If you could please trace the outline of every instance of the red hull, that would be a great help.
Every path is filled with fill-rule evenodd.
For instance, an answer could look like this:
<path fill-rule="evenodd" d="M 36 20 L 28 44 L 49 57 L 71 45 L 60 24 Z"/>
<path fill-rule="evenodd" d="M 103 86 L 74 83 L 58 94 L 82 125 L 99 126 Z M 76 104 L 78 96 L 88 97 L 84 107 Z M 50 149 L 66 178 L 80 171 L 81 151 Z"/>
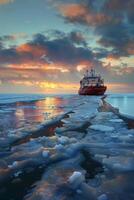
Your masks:
<path fill-rule="evenodd" d="M 80 94 L 78 95 L 104 95 L 105 92 L 107 88 L 106 86 L 99 86 L 101 87 L 97 86 L 99 87 L 95 86 L 87 86 L 89 87 L 80 88 L 78 93 Z"/>

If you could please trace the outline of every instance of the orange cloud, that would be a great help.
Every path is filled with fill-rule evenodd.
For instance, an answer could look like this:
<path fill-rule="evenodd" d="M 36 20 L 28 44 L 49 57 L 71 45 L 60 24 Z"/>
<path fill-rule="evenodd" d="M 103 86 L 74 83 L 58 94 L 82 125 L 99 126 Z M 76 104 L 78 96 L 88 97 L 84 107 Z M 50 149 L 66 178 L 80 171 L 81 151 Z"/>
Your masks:
<path fill-rule="evenodd" d="M 64 17 L 73 22 L 73 21 L 83 23 L 94 26 L 99 25 L 105 24 L 113 22 L 113 23 L 117 23 L 120 22 L 116 19 L 114 19 L 109 15 L 107 15 L 103 13 L 95 13 L 88 7 L 83 4 L 80 4 L 75 3 L 71 4 L 63 4 L 59 6 L 59 10 Z"/>
<path fill-rule="evenodd" d="M 78 17 L 83 16 L 84 16 L 86 11 L 85 7 L 79 4 L 74 4 L 76 3 L 72 4 L 64 5 L 64 4 L 59 6 L 59 10 L 60 10 L 63 16 L 73 18 L 80 16 Z"/>
<path fill-rule="evenodd" d="M 84 70 L 88 67 L 85 65 L 78 65 L 77 68 L 78 73 L 79 72 Z"/>
<path fill-rule="evenodd" d="M 44 68 L 47 70 L 58 70 L 63 73 L 65 73 L 69 72 L 69 69 L 68 69 L 64 67 L 60 67 L 52 64 L 53 65 L 49 65 Z"/>
<path fill-rule="evenodd" d="M 29 53 L 36 57 L 40 57 L 47 52 L 46 51 L 46 50 L 39 45 L 37 46 L 32 45 L 28 44 L 25 44 L 21 45 L 16 48 L 17 52 L 21 54 L 22 53 Z"/>
<path fill-rule="evenodd" d="M 32 63 L 34 64 L 30 63 L 32 64 L 27 63 L 29 64 L 18 64 L 20 65 L 16 64 L 10 64 L 9 63 L 8 68 L 11 68 L 17 70 L 18 69 L 22 70 L 25 69 L 23 70 L 28 69 L 39 69 L 43 68 L 43 65 L 37 64 L 39 65 Z"/>
<path fill-rule="evenodd" d="M 107 57 L 108 60 L 110 61 L 119 60 L 119 56 L 117 55 L 109 54 Z"/>
<path fill-rule="evenodd" d="M 79 65 L 78 64 L 76 68 L 78 72 L 85 70 L 88 68 L 88 69 L 94 66 L 94 63 L 92 62 L 83 60 L 83 61 L 80 62 Z"/>
<path fill-rule="evenodd" d="M 13 0 L 0 0 L 0 4 L 4 4 L 13 3 L 15 1 Z"/>
<path fill-rule="evenodd" d="M 134 40 L 131 41 L 127 44 L 125 48 L 126 48 L 127 53 L 130 55 L 134 55 Z"/>
<path fill-rule="evenodd" d="M 58 72 L 58 71 L 62 73 L 68 73 L 69 71 L 69 69 L 63 66 L 58 66 L 53 64 L 47 65 L 49 64 L 33 64 L 35 63 L 31 64 L 33 63 L 29 64 L 29 63 L 27 64 L 18 64 L 20 65 L 16 64 L 9 64 L 8 66 L 9 70 L 11 67 L 11 69 L 20 70 L 33 70 L 31 69 L 36 70 L 40 70 L 40 71 L 42 70 L 48 72 L 52 73 L 50 72 L 54 71 L 52 72 Z"/>

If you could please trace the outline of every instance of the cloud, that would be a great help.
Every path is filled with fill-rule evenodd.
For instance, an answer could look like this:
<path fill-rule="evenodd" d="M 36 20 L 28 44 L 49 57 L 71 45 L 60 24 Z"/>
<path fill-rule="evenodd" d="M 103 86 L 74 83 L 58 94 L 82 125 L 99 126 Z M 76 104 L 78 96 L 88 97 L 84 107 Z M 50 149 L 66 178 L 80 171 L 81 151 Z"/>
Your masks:
<path fill-rule="evenodd" d="M 85 46 L 87 46 L 87 44 L 86 40 L 84 36 L 81 32 L 72 31 L 69 36 L 69 37 L 72 41 L 72 42 L 80 45 L 81 44 Z"/>
<path fill-rule="evenodd" d="M 99 26 L 104 24 L 113 23 L 117 23 L 118 21 L 113 18 L 109 15 L 102 12 L 98 12 L 94 10 L 91 9 L 93 8 L 89 6 L 91 5 L 87 5 L 83 3 L 79 4 L 80 3 L 75 3 L 71 4 L 60 4 L 58 8 L 61 13 L 62 16 L 68 21 L 82 24 L 92 26 Z"/>
<path fill-rule="evenodd" d="M 0 5 L 3 4 L 13 3 L 15 1 L 13 0 L 0 0 Z"/>
<path fill-rule="evenodd" d="M 132 81 L 134 72 L 130 65 L 123 65 L 121 68 L 118 63 L 115 63 L 114 59 L 120 59 L 120 54 L 115 50 L 108 50 L 104 48 L 97 48 L 92 50 L 88 45 L 87 41 L 82 32 L 74 31 L 67 33 L 62 32 L 58 31 L 54 31 L 53 35 L 55 35 L 51 37 L 43 34 L 35 34 L 32 39 L 25 42 L 25 43 L 7 47 L 1 44 L 0 53 L 0 80 L 4 83 L 10 82 L 16 84 L 24 82 L 27 84 L 29 83 L 42 82 L 45 80 L 46 82 L 61 83 L 67 83 L 71 82 L 78 83 L 80 79 L 83 72 L 87 66 L 89 67 L 94 66 L 97 70 L 100 73 L 104 76 L 106 80 L 116 80 L 122 81 L 128 79 L 128 81 Z"/>
<path fill-rule="evenodd" d="M 94 29 L 94 34 L 99 37 L 98 41 L 98 44 L 105 48 L 113 48 L 115 52 L 116 51 L 118 55 L 122 56 L 127 55 L 125 56 L 133 55 L 134 51 L 134 46 L 133 48 L 134 40 L 134 27 L 133 23 L 134 19 L 134 11 L 133 13 L 134 1 L 132 0 L 106 0 L 108 1 L 102 0 L 103 1 L 95 0 L 78 0 L 74 2 L 73 0 L 68 3 L 59 2 L 57 6 L 57 10 L 58 10 L 61 16 L 61 17 L 65 19 L 65 22 L 73 23 L 75 25 L 79 24 L 84 26 L 90 29 Z"/>
<path fill-rule="evenodd" d="M 20 33 L 22 32 L 18 33 L 15 33 L 11 35 L 5 35 L 0 37 L 0 41 L 2 42 L 6 42 L 9 41 L 13 42 L 19 39 L 27 39 L 28 37 L 29 36 L 25 33 Z"/>
<path fill-rule="evenodd" d="M 105 2 L 104 9 L 105 9 L 109 12 L 119 13 L 122 14 L 122 17 L 125 13 L 125 16 L 129 22 L 132 22 L 133 24 L 134 16 L 133 8 L 134 6 L 134 1 L 132 0 L 126 0 L 128 1 L 124 0 L 108 0 Z"/>
<path fill-rule="evenodd" d="M 97 71 L 103 75 L 106 81 L 133 82 L 134 70 L 132 64 L 134 63 L 131 57 L 134 56 L 134 27 L 133 23 L 134 19 L 134 14 L 133 10 L 134 4 L 134 0 L 70 0 L 66 1 L 60 0 L 48 0 L 58 13 L 58 15 L 66 24 L 71 23 L 71 25 L 65 32 L 57 30 L 46 31 L 41 33 L 34 34 L 30 39 L 26 34 L 22 33 L 0 36 L 0 77 L 1 83 L 11 83 L 15 85 L 23 85 L 23 83 L 30 86 L 39 85 L 43 87 L 55 87 L 60 81 L 59 87 L 62 87 L 61 83 L 70 83 L 68 82 L 78 83 L 85 68 L 93 66 L 97 69 Z M 2 0 L 0 4 L 11 3 L 11 1 Z M 70 28 L 74 31 L 69 32 Z"/>
<path fill-rule="evenodd" d="M 0 63 L 3 64 L 17 64 L 15 65 L 24 64 L 28 64 L 40 66 L 43 65 L 47 65 L 52 62 L 56 65 L 70 66 L 70 70 L 76 66 L 78 64 L 85 61 L 85 62 L 89 63 L 95 60 L 91 50 L 87 47 L 85 46 L 86 44 L 84 38 L 81 33 L 76 32 L 72 32 L 68 34 L 63 34 L 63 37 L 59 37 L 52 39 L 50 39 L 45 36 L 41 34 L 36 34 L 31 41 L 28 41 L 28 42 L 15 47 L 6 48 L 2 48 L 0 51 Z M 75 46 L 77 45 L 75 44 L 79 45 L 81 46 Z"/>
<path fill-rule="evenodd" d="M 87 65 L 91 66 L 97 62 L 92 52 L 89 47 L 87 47 L 82 33 L 77 32 L 73 32 L 66 34 L 63 32 L 57 32 L 57 36 L 53 39 L 46 36 L 42 34 L 35 34 L 31 40 L 22 44 L 15 46 L 8 47 L 8 48 L 1 44 L 0 53 L 0 71 L 1 69 L 0 79 L 4 82 L 15 80 L 16 81 L 29 81 L 27 80 L 36 81 L 43 81 L 45 78 L 47 82 L 48 81 L 52 80 L 56 82 L 60 81 L 63 82 L 71 81 L 75 81 L 80 78 L 77 69 L 77 65 Z"/>
<path fill-rule="evenodd" d="M 110 47 L 111 47 L 121 56 L 125 56 L 134 55 L 134 45 L 133 47 L 134 41 L 134 27 L 128 25 L 128 24 L 121 23 L 117 25 L 111 25 L 103 26 L 98 29 L 96 29 L 97 34 L 99 34 L 101 36 L 99 40 L 98 39 L 98 43 L 107 48 Z"/>

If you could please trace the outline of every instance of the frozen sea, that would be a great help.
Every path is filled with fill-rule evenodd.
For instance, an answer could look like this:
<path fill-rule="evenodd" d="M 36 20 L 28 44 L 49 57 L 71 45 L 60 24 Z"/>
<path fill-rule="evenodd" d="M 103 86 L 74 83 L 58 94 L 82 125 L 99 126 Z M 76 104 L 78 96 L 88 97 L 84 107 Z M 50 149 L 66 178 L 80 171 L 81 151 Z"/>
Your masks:
<path fill-rule="evenodd" d="M 69 108 L 69 101 L 70 97 L 73 97 L 78 96 L 76 95 L 39 95 L 35 94 L 31 95 L 23 94 L 19 95 L 15 94 L 0 94 L 0 137 L 4 137 L 5 136 L 10 135 L 10 133 L 17 134 L 17 135 L 21 132 L 34 130 L 43 123 L 48 120 L 63 113 L 63 112 Z M 116 108 L 119 108 L 120 113 L 127 115 L 131 117 L 134 117 L 134 94 L 112 94 L 107 96 L 106 101 Z M 73 98 L 72 99 L 73 102 Z"/>
<path fill-rule="evenodd" d="M 91 96 L 67 95 L 1 95 L 0 96 L 0 199 L 3 200 L 92 200 L 134 200 L 134 186 L 133 182 L 134 176 L 134 129 L 129 129 L 126 122 L 110 110 L 101 109 L 103 105 L 101 97 Z M 110 95 L 105 99 L 114 106 L 119 108 L 121 113 L 133 116 L 133 95 L 128 95 Z"/>

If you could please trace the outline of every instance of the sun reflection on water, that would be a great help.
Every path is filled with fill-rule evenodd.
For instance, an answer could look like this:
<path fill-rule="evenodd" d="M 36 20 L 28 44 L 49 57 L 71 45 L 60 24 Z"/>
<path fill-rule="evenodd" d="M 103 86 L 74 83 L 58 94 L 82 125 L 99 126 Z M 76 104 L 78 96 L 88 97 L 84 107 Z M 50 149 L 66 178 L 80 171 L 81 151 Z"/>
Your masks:
<path fill-rule="evenodd" d="M 50 96 L 51 97 L 47 97 L 43 100 L 36 101 L 30 102 L 18 102 L 13 105 L 7 105 L 7 107 L 5 107 L 4 121 L 3 122 L 2 115 L 0 115 L 0 122 L 1 128 L 3 133 L 6 133 L 8 129 L 8 131 L 16 131 L 17 134 L 19 134 L 19 128 L 20 130 L 24 129 L 25 131 L 29 130 L 34 129 L 36 125 L 39 125 L 45 121 L 58 115 L 62 113 L 63 111 L 63 107 L 60 105 L 63 105 L 65 101 L 63 98 L 58 97 L 54 97 Z M 12 111 L 8 113 L 7 114 L 6 110 L 10 110 L 12 107 Z"/>

